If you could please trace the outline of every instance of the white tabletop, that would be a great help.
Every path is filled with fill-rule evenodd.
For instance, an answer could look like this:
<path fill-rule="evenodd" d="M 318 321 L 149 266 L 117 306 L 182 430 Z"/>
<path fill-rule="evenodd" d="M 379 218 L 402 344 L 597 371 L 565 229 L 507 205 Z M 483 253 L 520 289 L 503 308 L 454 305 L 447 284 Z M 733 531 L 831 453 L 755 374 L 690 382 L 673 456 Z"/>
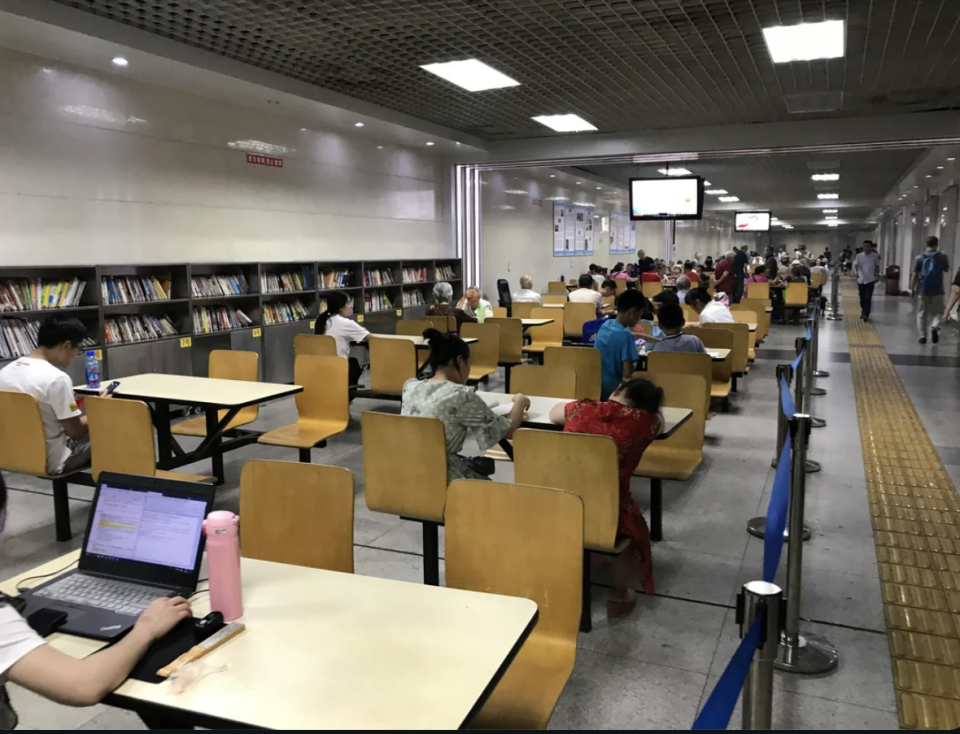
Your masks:
<path fill-rule="evenodd" d="M 245 631 L 205 658 L 212 666 L 227 665 L 227 671 L 210 675 L 179 696 L 171 695 L 168 681 L 157 685 L 129 679 L 115 692 L 121 705 L 147 701 L 196 714 L 257 727 L 284 729 L 455 729 L 460 727 L 538 613 L 536 604 L 528 599 L 480 593 L 253 560 L 242 559 L 244 617 Z M 81 658 L 104 644 L 55 633 L 47 641 L 61 651 Z M 198 618 L 209 612 L 209 594 L 199 594 L 192 607 Z M 77 556 L 76 551 L 46 565 L 57 571 Z M 21 578 L 44 572 L 42 567 L 23 574 Z M 10 580 L 1 587 L 9 591 L 16 585 Z"/>
<path fill-rule="evenodd" d="M 770 306 L 765 309 L 767 313 L 771 313 L 773 311 L 773 307 L 771 306 Z"/>
<path fill-rule="evenodd" d="M 421 336 L 371 333 L 369 338 L 374 338 L 400 340 L 407 340 L 413 342 L 416 347 L 425 349 L 429 347 L 429 340 Z M 478 338 L 461 338 L 467 344 L 478 342 Z M 429 326 L 425 328 L 431 328 Z"/>
<path fill-rule="evenodd" d="M 546 304 L 542 304 L 542 306 L 538 306 L 536 307 L 549 308 L 555 308 L 560 309 L 564 308 L 565 304 L 561 303 L 548 303 Z"/>
<path fill-rule="evenodd" d="M 549 324 L 554 322 L 554 319 L 542 318 L 522 318 L 521 321 L 524 328 Z"/>
<path fill-rule="evenodd" d="M 302 392 L 303 388 L 297 385 L 220 379 L 156 373 L 148 373 L 121 378 L 114 395 L 135 399 L 167 401 L 185 405 L 232 407 L 242 407 Z M 93 390 L 83 385 L 73 387 L 76 393 L 96 396 L 102 389 Z"/>
<path fill-rule="evenodd" d="M 560 430 L 560 426 L 550 421 L 549 416 L 550 411 L 556 404 L 566 404 L 574 401 L 563 399 L 534 396 L 527 395 L 531 403 L 523 423 L 524 427 Z M 657 440 L 668 438 L 693 414 L 689 409 L 664 407 L 661 411 L 663 415 L 665 423 L 663 430 Z M 513 398 L 512 394 L 477 391 L 479 396 L 498 413 L 505 414 L 512 404 Z"/>
<path fill-rule="evenodd" d="M 732 350 L 724 348 L 706 348 L 705 350 L 711 357 L 714 362 L 723 362 L 730 354 Z"/>

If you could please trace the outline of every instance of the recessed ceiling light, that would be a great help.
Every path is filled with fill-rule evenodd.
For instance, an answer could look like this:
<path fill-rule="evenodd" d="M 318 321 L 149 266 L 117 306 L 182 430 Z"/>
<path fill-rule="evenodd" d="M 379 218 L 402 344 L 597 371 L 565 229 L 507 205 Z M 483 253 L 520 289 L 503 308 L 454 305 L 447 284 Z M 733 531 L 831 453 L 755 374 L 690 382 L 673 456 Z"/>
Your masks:
<path fill-rule="evenodd" d="M 788 224 L 783 224 L 779 225 L 781 226 L 785 229 L 793 229 L 793 226 Z"/>
<path fill-rule="evenodd" d="M 378 151 L 379 149 L 383 149 L 384 146 L 380 145 L 377 146 Z"/>
<path fill-rule="evenodd" d="M 552 197 L 546 197 L 546 200 L 551 201 L 564 201 L 568 200 L 569 197 L 561 196 L 556 196 Z"/>
<path fill-rule="evenodd" d="M 358 122 L 354 123 L 354 125 L 355 127 L 360 128 L 364 127 L 364 123 L 362 122 Z"/>
<path fill-rule="evenodd" d="M 520 83 L 477 59 L 463 60 L 423 65 L 419 68 L 436 75 L 468 91 L 474 92 L 516 86 Z"/>
<path fill-rule="evenodd" d="M 825 224 L 829 227 L 835 227 L 839 226 L 839 222 L 833 221 L 829 221 Z"/>
<path fill-rule="evenodd" d="M 704 181 L 704 186 L 707 187 L 712 186 L 712 183 L 708 181 Z"/>
<path fill-rule="evenodd" d="M 734 196 L 722 196 L 718 198 L 720 202 L 729 203 L 741 201 L 738 197 Z"/>
<path fill-rule="evenodd" d="M 835 214 L 839 211 L 836 209 L 822 209 L 823 213 L 828 214 Z"/>
<path fill-rule="evenodd" d="M 837 220 L 839 216 L 835 215 L 828 215 L 824 217 L 827 220 Z"/>
<path fill-rule="evenodd" d="M 507 194 L 518 195 L 524 195 L 528 193 L 526 190 L 518 189 L 508 189 L 503 192 Z"/>
<path fill-rule="evenodd" d="M 596 131 L 596 127 L 577 115 L 573 114 L 565 114 L 561 115 L 552 115 L 534 116 L 531 119 L 558 132 L 573 132 Z"/>
<path fill-rule="evenodd" d="M 933 175 L 928 174 L 924 177 L 928 179 L 933 177 L 931 176 Z"/>
<path fill-rule="evenodd" d="M 596 190 L 602 190 L 602 187 L 598 186 L 597 188 L 596 186 Z"/>
<path fill-rule="evenodd" d="M 433 146 L 434 144 L 434 142 L 432 141 L 427 141 L 426 144 L 428 146 Z"/>
<path fill-rule="evenodd" d="M 728 193 L 727 190 L 721 189 L 713 189 L 711 190 L 707 190 L 706 192 L 707 194 L 716 195 L 724 195 Z"/>
<path fill-rule="evenodd" d="M 687 176 L 692 174 L 688 169 L 682 168 L 674 168 L 672 169 L 662 168 L 657 170 L 660 174 L 670 176 Z"/>
<path fill-rule="evenodd" d="M 125 57 L 121 56 L 117 56 L 112 59 L 112 63 L 117 66 L 124 67 L 128 66 L 129 62 Z"/>
<path fill-rule="evenodd" d="M 954 157 L 950 157 L 946 160 L 951 162 L 956 160 L 956 158 Z"/>
<path fill-rule="evenodd" d="M 550 174 L 549 178 L 555 178 L 556 176 L 554 174 Z"/>
<path fill-rule="evenodd" d="M 914 185 L 913 188 L 916 189 L 920 187 L 918 185 Z"/>
<path fill-rule="evenodd" d="M 937 170 L 943 170 L 944 168 L 944 166 L 937 166 Z"/>
<path fill-rule="evenodd" d="M 802 23 L 790 26 L 776 26 L 764 28 L 763 32 L 766 43 L 774 63 L 781 63 L 822 59 L 839 58 L 844 56 L 844 22 L 839 20 L 814 23 Z"/>
<path fill-rule="evenodd" d="M 839 198 L 839 194 L 833 193 L 822 193 L 818 195 L 818 199 L 825 200 L 834 200 Z"/>
<path fill-rule="evenodd" d="M 816 181 L 838 181 L 840 178 L 840 174 L 834 173 L 827 173 L 825 174 L 814 174 L 811 176 L 811 180 Z"/>
<path fill-rule="evenodd" d="M 576 185 L 580 185 L 581 183 L 582 182 L 578 181 L 577 180 Z"/>
<path fill-rule="evenodd" d="M 461 142 L 457 141 L 455 141 L 455 145 L 460 146 L 461 144 Z"/>
<path fill-rule="evenodd" d="M 943 211 L 947 211 L 948 209 L 948 207 L 943 207 Z"/>

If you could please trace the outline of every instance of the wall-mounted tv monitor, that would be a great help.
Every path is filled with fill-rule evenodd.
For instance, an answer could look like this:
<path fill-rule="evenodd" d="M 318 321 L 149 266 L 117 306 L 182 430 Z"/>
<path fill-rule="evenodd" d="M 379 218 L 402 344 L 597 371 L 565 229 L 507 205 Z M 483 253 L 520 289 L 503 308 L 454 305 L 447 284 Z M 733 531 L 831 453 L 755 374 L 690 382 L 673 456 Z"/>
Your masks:
<path fill-rule="evenodd" d="M 704 194 L 704 183 L 702 178 L 697 176 L 679 177 L 639 178 L 630 179 L 630 214 L 632 220 L 669 220 L 674 219 L 691 220 L 702 219 Z"/>
<path fill-rule="evenodd" d="M 739 232 L 766 232 L 770 231 L 771 223 L 771 211 L 741 211 L 735 213 L 735 229 Z"/>

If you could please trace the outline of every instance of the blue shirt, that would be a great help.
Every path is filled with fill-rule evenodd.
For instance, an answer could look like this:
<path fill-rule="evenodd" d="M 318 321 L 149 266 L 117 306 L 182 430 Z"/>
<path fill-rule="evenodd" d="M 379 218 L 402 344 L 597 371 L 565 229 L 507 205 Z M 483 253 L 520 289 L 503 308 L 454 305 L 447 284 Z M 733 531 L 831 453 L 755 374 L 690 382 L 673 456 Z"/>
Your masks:
<path fill-rule="evenodd" d="M 615 319 L 609 319 L 603 324 L 598 333 L 593 346 L 600 351 L 602 370 L 601 399 L 606 401 L 617 388 L 623 380 L 623 362 L 635 362 L 639 359 L 635 341 L 637 336 Z"/>

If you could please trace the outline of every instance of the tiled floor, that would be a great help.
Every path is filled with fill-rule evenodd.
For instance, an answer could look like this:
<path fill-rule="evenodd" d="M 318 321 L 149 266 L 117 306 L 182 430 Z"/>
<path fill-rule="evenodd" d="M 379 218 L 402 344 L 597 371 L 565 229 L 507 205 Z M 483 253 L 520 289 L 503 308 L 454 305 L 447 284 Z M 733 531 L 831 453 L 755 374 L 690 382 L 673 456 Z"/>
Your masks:
<path fill-rule="evenodd" d="M 787 360 L 800 328 L 775 326 L 750 374 L 732 400 L 732 410 L 708 422 L 704 464 L 689 483 L 665 485 L 664 538 L 654 549 L 657 597 L 641 597 L 635 613 L 610 623 L 605 618 L 602 587 L 594 588 L 593 632 L 580 636 L 577 666 L 551 721 L 551 728 L 601 728 L 688 729 L 738 643 L 731 605 L 741 584 L 761 576 L 762 542 L 745 534 L 746 520 L 765 513 L 772 477 L 777 397 L 773 365 Z M 840 668 L 830 676 L 811 679 L 777 673 L 774 698 L 775 728 L 885 729 L 898 727 L 843 321 L 826 322 L 821 331 L 821 366 L 832 374 L 819 382 L 830 394 L 814 400 L 814 414 L 827 419 L 827 427 L 814 430 L 810 456 L 822 462 L 824 471 L 808 476 L 807 517 L 815 533 L 804 549 L 803 628 L 830 638 L 840 650 Z M 956 427 L 960 396 L 956 330 L 946 330 L 940 346 L 917 344 L 913 328 L 914 315 L 907 300 L 877 298 L 874 321 L 954 482 L 960 478 L 960 432 Z M 314 451 L 314 461 L 347 467 L 356 475 L 356 573 L 420 582 L 421 578 L 420 538 L 416 525 L 368 511 L 363 500 L 363 461 L 358 420 L 326 449 Z M 7 529 L 0 553 L 5 578 L 77 547 L 78 542 L 55 544 L 51 501 L 46 484 L 19 476 L 6 477 L 13 490 Z M 25 729 L 139 729 L 135 715 L 101 706 L 76 711 L 51 704 L 21 690 L 11 691 Z M 239 470 L 246 459 L 257 457 L 296 460 L 296 451 L 254 446 L 227 456 L 227 485 L 218 492 L 217 506 L 237 510 Z M 257 428 L 271 428 L 294 419 L 291 400 L 264 407 Z M 90 490 L 71 488 L 74 532 L 80 536 L 87 513 Z M 357 400 L 351 409 L 354 417 L 373 407 L 396 411 L 398 404 Z M 634 493 L 643 507 L 648 503 L 648 483 L 635 479 Z M 512 480 L 512 465 L 498 463 L 497 479 Z M 740 728 L 738 709 L 730 728 Z M 919 355 L 941 356 L 941 360 L 917 359 Z M 489 389 L 503 389 L 499 379 Z"/>

